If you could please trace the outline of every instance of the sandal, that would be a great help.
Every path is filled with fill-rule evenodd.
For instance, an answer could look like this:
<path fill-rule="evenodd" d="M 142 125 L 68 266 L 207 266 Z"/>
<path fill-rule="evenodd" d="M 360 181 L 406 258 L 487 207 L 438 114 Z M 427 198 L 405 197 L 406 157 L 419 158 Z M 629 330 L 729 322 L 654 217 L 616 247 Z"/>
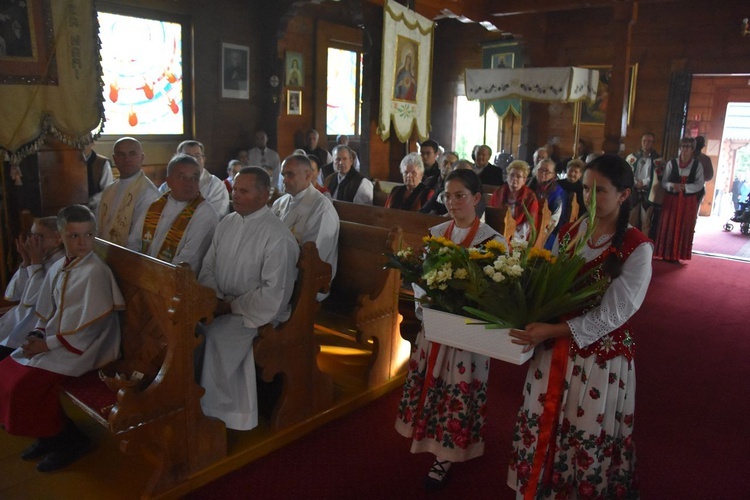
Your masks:
<path fill-rule="evenodd" d="M 442 488 L 447 484 L 452 461 L 441 461 L 436 459 L 433 463 L 428 474 L 425 479 L 425 487 L 427 491 L 434 491 Z"/>

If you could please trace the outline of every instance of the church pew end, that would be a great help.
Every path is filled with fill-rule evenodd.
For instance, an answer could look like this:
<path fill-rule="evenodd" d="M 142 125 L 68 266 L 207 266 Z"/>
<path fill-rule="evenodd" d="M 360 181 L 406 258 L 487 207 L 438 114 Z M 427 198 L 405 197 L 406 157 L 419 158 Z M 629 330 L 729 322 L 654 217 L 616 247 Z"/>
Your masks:
<path fill-rule="evenodd" d="M 226 426 L 220 420 L 204 416 L 199 401 L 205 391 L 195 383 L 193 359 L 194 350 L 201 340 L 195 334 L 195 326 L 199 320 L 210 317 L 215 308 L 216 300 L 213 290 L 199 285 L 188 265 L 174 266 L 97 239 L 95 251 L 110 266 L 125 299 L 127 306 L 121 317 L 122 341 L 122 358 L 114 363 L 123 370 L 128 364 L 148 373 L 140 385 L 122 387 L 116 392 L 108 387 L 95 370 L 81 377 L 68 379 L 62 390 L 77 404 L 108 429 L 120 443 L 120 449 L 130 455 L 140 453 L 154 468 L 142 497 L 151 497 L 186 482 L 193 475 L 227 456 Z"/>
<path fill-rule="evenodd" d="M 331 287 L 331 294 L 322 304 L 322 309 L 316 318 L 316 334 L 321 343 L 321 352 L 318 357 L 321 368 L 330 373 L 335 373 L 341 366 L 361 367 L 362 385 L 369 390 L 381 386 L 404 372 L 408 348 L 399 332 L 398 295 L 400 284 L 400 273 L 394 269 L 384 269 L 386 258 L 384 254 L 397 251 L 402 231 L 398 228 L 385 229 L 342 220 L 340 225 L 337 273 Z"/>
<path fill-rule="evenodd" d="M 270 427 L 276 430 L 301 422 L 331 407 L 333 403 L 333 385 L 331 377 L 318 369 L 317 358 L 320 347 L 313 333 L 314 316 L 321 307 L 316 298 L 318 292 L 328 292 L 331 276 L 331 266 L 321 260 L 314 242 L 307 242 L 302 245 L 297 265 L 298 275 L 292 300 L 292 311 L 289 319 L 275 328 L 269 324 L 260 328 L 253 348 L 256 363 L 265 382 L 272 382 L 276 376 L 280 376 L 283 382 L 282 390 L 270 415 Z"/>

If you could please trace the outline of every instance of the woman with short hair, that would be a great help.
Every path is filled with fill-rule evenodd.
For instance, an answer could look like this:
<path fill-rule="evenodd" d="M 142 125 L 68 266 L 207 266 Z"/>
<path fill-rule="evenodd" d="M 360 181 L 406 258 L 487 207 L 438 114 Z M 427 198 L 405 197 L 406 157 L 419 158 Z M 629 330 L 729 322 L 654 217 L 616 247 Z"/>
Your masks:
<path fill-rule="evenodd" d="M 433 190 L 421 182 L 424 175 L 424 167 L 422 159 L 419 153 L 410 153 L 403 158 L 400 165 L 400 169 L 404 184 L 396 187 L 392 190 L 386 202 L 385 207 L 413 211 L 419 211 L 422 207 L 434 194 Z"/>
<path fill-rule="evenodd" d="M 535 193 L 525 183 L 530 171 L 530 167 L 525 161 L 515 160 L 509 164 L 506 170 L 507 174 L 507 183 L 498 188 L 492 195 L 489 205 L 501 209 L 504 213 L 506 208 L 511 210 L 511 215 L 517 225 L 512 239 L 528 240 L 531 233 L 531 225 L 527 214 L 535 217 L 539 210 L 539 204 Z"/>

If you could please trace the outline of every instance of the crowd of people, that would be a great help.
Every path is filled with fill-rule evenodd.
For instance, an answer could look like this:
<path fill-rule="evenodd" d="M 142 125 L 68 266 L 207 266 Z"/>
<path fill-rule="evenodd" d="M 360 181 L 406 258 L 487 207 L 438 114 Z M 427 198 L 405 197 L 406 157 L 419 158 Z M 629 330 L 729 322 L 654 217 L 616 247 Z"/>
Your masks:
<path fill-rule="evenodd" d="M 252 343 L 260 326 L 288 319 L 300 243 L 314 241 L 322 258 L 336 273 L 339 219 L 331 200 L 373 204 L 373 182 L 360 172 L 360 161 L 344 135 L 330 153 L 320 146 L 317 131 L 307 132 L 304 146 L 281 161 L 262 130 L 255 135 L 256 146 L 229 162 L 224 182 L 206 170 L 204 145 L 191 139 L 180 143 L 166 168 L 166 182 L 157 188 L 143 172 L 144 152 L 138 139 L 123 136 L 113 144 L 112 160 L 120 175 L 115 180 L 109 160 L 88 148 L 83 152 L 88 171 L 89 207 L 73 204 L 58 215 L 35 220 L 28 237 L 15 243 L 22 262 L 6 291 L 6 299 L 20 301 L 0 322 L 0 423 L 8 433 L 37 438 L 21 458 L 40 459 L 38 471 L 55 471 L 77 460 L 89 447 L 88 439 L 65 415 L 56 393 L 63 381 L 115 360 L 119 354 L 119 330 L 115 310 L 126 306 L 111 273 L 93 251 L 95 236 L 170 263 L 188 262 L 201 284 L 215 290 L 218 300 L 212 323 L 199 326 L 206 339 L 196 360 L 196 376 L 206 391 L 201 403 L 204 414 L 222 419 L 230 429 L 250 430 L 259 424 Z M 679 157 L 665 163 L 653 148 L 654 134 L 643 134 L 640 150 L 624 159 L 614 155 L 569 158 L 561 170 L 546 148 L 535 150 L 531 164 L 517 159 L 502 167 L 491 163 L 492 148 L 478 145 L 472 162 L 428 139 L 400 162 L 403 184 L 392 190 L 385 207 L 447 216 L 429 232 L 470 248 L 494 240 L 513 245 L 481 220 L 485 205 L 508 209 L 516 224 L 513 240 L 529 240 L 531 233 L 545 233 L 545 247 L 555 252 L 560 240 L 586 228 L 567 224 L 576 205 L 581 216 L 596 198 L 595 229 L 583 252 L 589 266 L 600 266 L 609 284 L 598 305 L 556 324 L 532 324 L 511 333 L 515 342 L 535 351 L 524 387 L 524 402 L 518 414 L 508 483 L 521 494 L 570 495 L 587 487 L 603 498 L 634 490 L 633 395 L 635 381 L 632 335 L 627 322 L 643 302 L 650 278 L 652 256 L 671 261 L 690 258 L 692 234 L 709 170 L 691 138 L 682 139 Z M 414 345 L 396 425 L 398 432 L 413 439 L 412 450 L 436 455 L 426 479 L 428 490 L 444 487 L 454 464 L 483 454 L 489 357 L 429 342 L 421 331 Z M 544 206 L 552 213 L 546 228 L 539 227 Z M 495 186 L 486 200 L 482 185 Z M 558 399 L 554 405 L 545 403 L 545 394 Z"/>

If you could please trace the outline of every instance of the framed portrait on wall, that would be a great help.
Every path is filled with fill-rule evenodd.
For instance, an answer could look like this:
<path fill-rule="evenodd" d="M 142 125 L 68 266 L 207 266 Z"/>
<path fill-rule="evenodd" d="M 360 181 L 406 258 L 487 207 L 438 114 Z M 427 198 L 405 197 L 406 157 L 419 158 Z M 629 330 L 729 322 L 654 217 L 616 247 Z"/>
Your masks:
<path fill-rule="evenodd" d="M 302 90 L 295 90 L 287 89 L 287 115 L 302 115 Z"/>
<path fill-rule="evenodd" d="M 514 52 L 502 52 L 502 53 L 491 54 L 491 68 L 514 68 Z"/>
<path fill-rule="evenodd" d="M 285 82 L 285 86 L 290 87 L 304 87 L 304 62 L 302 53 L 288 51 L 286 52 L 285 71 L 286 77 Z"/>
<path fill-rule="evenodd" d="M 599 82 L 596 99 L 593 102 L 584 100 L 577 103 L 578 111 L 575 115 L 580 117 L 580 123 L 583 125 L 604 125 L 609 98 L 609 87 L 612 75 L 612 66 L 583 66 L 581 67 L 599 70 Z M 631 121 L 635 99 L 638 65 L 637 63 L 630 66 L 630 75 L 627 92 L 628 98 L 628 106 L 626 112 L 627 125 L 631 125 Z"/>
<path fill-rule="evenodd" d="M 226 43 L 222 43 L 222 79 L 221 98 L 249 99 L 249 47 L 245 46 Z"/>

